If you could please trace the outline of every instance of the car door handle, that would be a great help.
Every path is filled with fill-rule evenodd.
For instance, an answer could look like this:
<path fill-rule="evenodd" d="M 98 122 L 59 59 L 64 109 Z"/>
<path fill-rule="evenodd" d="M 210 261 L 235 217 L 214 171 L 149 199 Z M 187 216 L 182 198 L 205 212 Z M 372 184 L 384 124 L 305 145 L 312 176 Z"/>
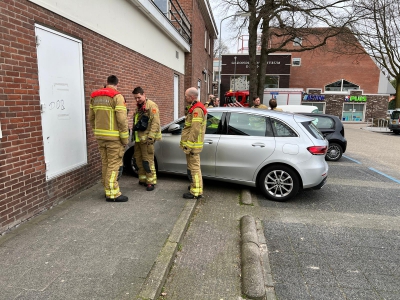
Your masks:
<path fill-rule="evenodd" d="M 207 144 L 213 144 L 213 140 L 205 140 L 204 143 Z"/>
<path fill-rule="evenodd" d="M 265 144 L 261 143 L 260 143 L 255 143 L 251 145 L 254 147 L 262 147 L 260 148 L 265 147 Z"/>

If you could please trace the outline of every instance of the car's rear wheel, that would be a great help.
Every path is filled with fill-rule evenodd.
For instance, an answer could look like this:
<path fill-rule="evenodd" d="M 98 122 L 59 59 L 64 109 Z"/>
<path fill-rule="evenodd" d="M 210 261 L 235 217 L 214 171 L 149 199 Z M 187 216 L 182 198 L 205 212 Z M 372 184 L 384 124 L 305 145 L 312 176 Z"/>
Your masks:
<path fill-rule="evenodd" d="M 138 173 L 137 171 L 138 169 L 135 163 L 134 162 L 134 146 L 133 146 L 126 150 L 124 154 L 123 161 L 124 169 L 127 173 L 136 177 L 138 177 Z"/>
<path fill-rule="evenodd" d="M 342 147 L 339 144 L 335 143 L 330 143 L 325 157 L 327 161 L 336 161 L 340 159 L 342 157 L 343 151 Z"/>
<path fill-rule="evenodd" d="M 299 179 L 297 173 L 290 168 L 286 166 L 278 165 L 273 165 L 263 170 L 259 178 L 259 187 L 264 195 L 266 197 L 271 200 L 283 202 L 288 200 L 295 196 L 298 192 L 300 187 Z"/>

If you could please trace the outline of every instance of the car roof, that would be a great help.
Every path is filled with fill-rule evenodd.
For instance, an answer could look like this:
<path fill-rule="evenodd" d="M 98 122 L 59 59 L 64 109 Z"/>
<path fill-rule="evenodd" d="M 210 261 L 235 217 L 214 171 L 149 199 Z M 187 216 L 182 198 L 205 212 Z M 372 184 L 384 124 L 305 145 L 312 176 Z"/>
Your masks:
<path fill-rule="evenodd" d="M 314 117 L 315 115 L 315 117 L 320 116 L 325 116 L 338 119 L 340 120 L 341 119 L 337 116 L 328 114 L 320 113 L 298 113 L 301 114 Z"/>

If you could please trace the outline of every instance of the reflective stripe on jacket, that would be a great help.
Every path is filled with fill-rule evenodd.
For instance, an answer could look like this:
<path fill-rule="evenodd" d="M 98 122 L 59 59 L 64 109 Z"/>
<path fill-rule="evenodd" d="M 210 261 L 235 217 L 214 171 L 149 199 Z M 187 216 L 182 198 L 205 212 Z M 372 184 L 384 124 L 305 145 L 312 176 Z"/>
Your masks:
<path fill-rule="evenodd" d="M 89 111 L 89 120 L 96 139 L 109 140 L 121 140 L 121 143 L 127 144 L 129 135 L 128 130 L 127 111 L 124 98 L 113 86 L 107 86 L 106 88 L 95 91 L 91 95 Z"/>
<path fill-rule="evenodd" d="M 191 150 L 191 153 L 199 153 L 202 151 L 204 140 L 204 136 L 206 128 L 207 116 L 207 111 L 203 104 L 196 102 L 188 111 L 185 121 L 185 126 L 182 131 L 180 146 L 182 149 L 187 148 Z"/>

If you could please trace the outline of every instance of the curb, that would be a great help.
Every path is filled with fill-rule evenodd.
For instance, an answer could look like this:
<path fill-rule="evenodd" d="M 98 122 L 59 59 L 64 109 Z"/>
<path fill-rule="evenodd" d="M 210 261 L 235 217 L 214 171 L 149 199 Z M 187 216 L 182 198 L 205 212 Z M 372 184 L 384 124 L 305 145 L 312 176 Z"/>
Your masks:
<path fill-rule="evenodd" d="M 253 205 L 251 194 L 250 190 L 246 189 L 243 189 L 241 193 L 241 203 L 247 205 Z"/>
<path fill-rule="evenodd" d="M 160 296 L 162 288 L 164 285 L 178 249 L 178 245 L 181 241 L 189 225 L 189 222 L 193 214 L 199 200 L 195 201 L 188 201 L 182 211 L 169 236 L 160 252 L 143 284 L 138 296 L 134 299 L 151 300 L 156 300 Z"/>
<path fill-rule="evenodd" d="M 241 249 L 242 285 L 242 292 L 247 298 L 258 300 L 275 300 L 276 298 L 269 261 L 268 251 L 260 220 L 256 222 L 252 216 L 246 215 L 241 218 L 240 223 L 242 244 Z"/>

